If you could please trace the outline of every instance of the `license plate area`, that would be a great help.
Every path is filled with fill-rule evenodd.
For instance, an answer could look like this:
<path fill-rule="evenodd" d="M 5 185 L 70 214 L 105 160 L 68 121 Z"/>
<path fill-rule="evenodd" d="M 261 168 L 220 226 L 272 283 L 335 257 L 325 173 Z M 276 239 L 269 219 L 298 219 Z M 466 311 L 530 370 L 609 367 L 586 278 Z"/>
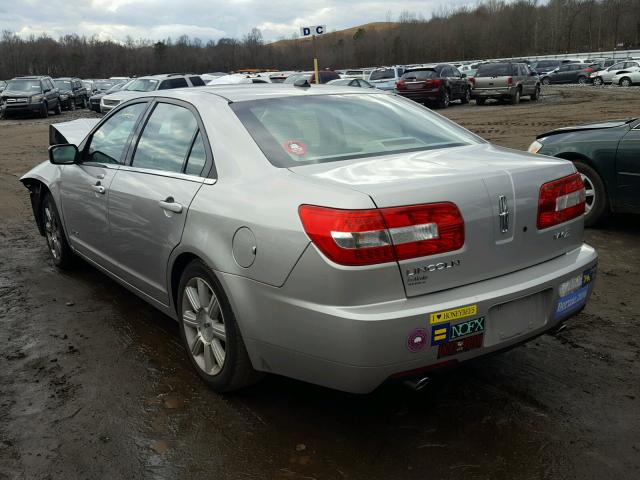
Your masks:
<path fill-rule="evenodd" d="M 489 311 L 484 347 L 489 347 L 525 335 L 542 327 L 547 324 L 553 295 L 553 289 L 548 289 L 541 292 L 491 307 Z"/>

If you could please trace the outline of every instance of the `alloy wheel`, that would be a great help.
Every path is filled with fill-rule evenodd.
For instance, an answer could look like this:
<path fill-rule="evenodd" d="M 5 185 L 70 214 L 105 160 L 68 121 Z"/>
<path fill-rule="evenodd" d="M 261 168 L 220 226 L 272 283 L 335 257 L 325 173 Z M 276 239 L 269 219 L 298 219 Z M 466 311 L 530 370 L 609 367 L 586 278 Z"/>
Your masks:
<path fill-rule="evenodd" d="M 44 208 L 45 220 L 45 236 L 51 253 L 54 259 L 60 259 L 62 252 L 62 246 L 61 242 L 62 234 L 58 220 L 52 209 L 51 205 L 47 203 Z"/>
<path fill-rule="evenodd" d="M 182 319 L 186 340 L 191 355 L 195 362 L 202 371 L 208 375 L 217 375 L 223 368 L 226 356 L 226 332 L 224 319 L 218 299 L 209 283 L 201 277 L 194 277 L 189 280 L 183 292 L 182 307 Z"/>
<path fill-rule="evenodd" d="M 624 87 L 628 87 L 631 86 L 631 81 L 629 79 L 625 78 L 621 80 L 620 85 Z"/>
<path fill-rule="evenodd" d="M 581 177 L 585 187 L 585 214 L 587 214 L 591 211 L 595 204 L 596 198 L 596 193 L 595 188 L 593 183 L 587 175 L 580 173 Z"/>

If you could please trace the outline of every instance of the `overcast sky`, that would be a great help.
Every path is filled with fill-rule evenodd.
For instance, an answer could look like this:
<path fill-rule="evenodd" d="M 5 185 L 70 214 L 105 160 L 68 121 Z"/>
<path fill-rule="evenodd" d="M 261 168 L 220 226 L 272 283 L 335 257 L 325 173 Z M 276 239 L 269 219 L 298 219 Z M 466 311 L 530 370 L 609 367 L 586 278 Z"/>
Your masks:
<path fill-rule="evenodd" d="M 104 39 L 124 40 L 127 36 L 156 40 L 185 34 L 205 41 L 225 37 L 240 38 L 254 27 L 258 27 L 267 41 L 290 36 L 305 25 L 326 24 L 329 30 L 342 29 L 374 21 L 384 21 L 390 17 L 395 20 L 403 9 L 428 17 L 444 5 L 449 6 L 475 3 L 468 0 L 405 0 L 401 2 L 363 0 L 139 0 L 0 0 L 0 30 L 11 30 L 22 36 L 45 33 L 55 38 L 64 34 L 95 35 Z"/>

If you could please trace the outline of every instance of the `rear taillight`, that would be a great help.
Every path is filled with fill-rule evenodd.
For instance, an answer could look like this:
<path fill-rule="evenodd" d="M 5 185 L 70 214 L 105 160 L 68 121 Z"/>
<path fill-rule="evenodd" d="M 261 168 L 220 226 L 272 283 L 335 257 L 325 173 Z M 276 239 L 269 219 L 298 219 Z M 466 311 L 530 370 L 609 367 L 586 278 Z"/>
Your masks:
<path fill-rule="evenodd" d="M 469 77 L 468 79 L 470 84 L 471 84 L 472 87 L 475 87 L 475 77 Z"/>
<path fill-rule="evenodd" d="M 575 173 L 554 181 L 543 184 L 540 189 L 538 204 L 538 214 L 537 225 L 538 229 L 544 229 L 570 220 L 584 214 L 585 210 L 585 190 L 583 182 L 579 173 Z"/>
<path fill-rule="evenodd" d="M 442 84 L 442 80 L 440 79 L 434 79 L 432 80 L 427 80 L 426 82 L 426 86 L 435 88 L 439 88 Z"/>
<path fill-rule="evenodd" d="M 464 243 L 464 221 L 458 209 L 453 203 L 444 202 L 429 204 L 378 209 L 358 210 L 346 210 L 308 205 L 300 206 L 299 213 L 304 229 L 314 243 L 330 260 L 343 265 L 369 265 L 437 254 L 460 249 Z"/>
<path fill-rule="evenodd" d="M 594 69 L 589 67 L 586 68 L 582 70 L 586 73 L 590 73 L 594 72 Z"/>
<path fill-rule="evenodd" d="M 513 84 L 513 79 L 512 77 L 508 77 L 507 80 L 507 86 L 512 86 Z"/>
<path fill-rule="evenodd" d="M 396 88 L 400 89 L 404 89 L 406 85 L 404 80 L 398 80 L 396 83 Z"/>

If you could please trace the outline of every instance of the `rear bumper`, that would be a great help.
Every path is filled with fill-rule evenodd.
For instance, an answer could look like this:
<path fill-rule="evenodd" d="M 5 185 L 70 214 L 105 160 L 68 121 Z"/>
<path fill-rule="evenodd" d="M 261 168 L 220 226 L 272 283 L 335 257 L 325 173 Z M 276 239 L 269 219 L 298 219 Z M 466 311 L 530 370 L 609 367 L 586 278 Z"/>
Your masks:
<path fill-rule="evenodd" d="M 415 101 L 421 103 L 432 102 L 436 102 L 440 100 L 442 95 L 442 91 L 439 87 L 434 89 L 426 90 L 407 90 L 397 91 L 398 94 L 404 97 Z"/>
<path fill-rule="evenodd" d="M 586 244 L 570 252 L 547 262 L 489 280 L 426 295 L 366 305 L 348 306 L 331 305 L 328 298 L 323 305 L 291 297 L 290 292 L 301 287 L 295 268 L 284 287 L 275 288 L 238 276 L 219 273 L 236 313 L 253 366 L 258 369 L 349 392 L 369 393 L 391 376 L 415 370 L 462 362 L 516 345 L 552 329 L 581 309 L 593 290 L 593 280 L 581 288 L 580 303 L 570 304 L 566 296 L 562 298 L 563 310 L 559 313 L 559 285 L 597 265 L 597 252 Z M 449 346 L 434 345 L 434 327 L 444 327 L 444 323 L 430 325 L 430 314 L 474 305 L 475 314 L 449 323 L 451 328 L 484 316 L 484 331 L 445 343 Z M 471 337 L 468 351 L 455 352 L 460 348 L 457 342 Z M 416 349 L 417 337 L 422 340 Z"/>
<path fill-rule="evenodd" d="M 517 87 L 501 87 L 503 88 L 485 89 L 472 89 L 471 94 L 471 98 L 497 98 L 510 97 L 514 95 Z"/>

